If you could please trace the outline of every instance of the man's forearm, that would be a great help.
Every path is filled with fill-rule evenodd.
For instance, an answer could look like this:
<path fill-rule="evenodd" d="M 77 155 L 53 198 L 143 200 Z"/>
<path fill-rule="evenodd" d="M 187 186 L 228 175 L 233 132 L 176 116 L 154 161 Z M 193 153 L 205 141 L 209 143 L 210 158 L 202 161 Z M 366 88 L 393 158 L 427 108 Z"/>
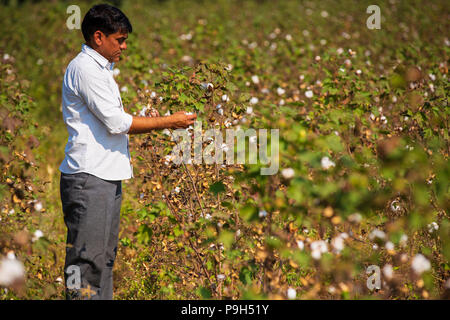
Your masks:
<path fill-rule="evenodd" d="M 198 115 L 190 113 L 186 113 L 183 111 L 179 111 L 172 115 L 163 117 L 139 117 L 133 116 L 132 123 L 128 132 L 130 134 L 148 133 L 154 130 L 170 128 L 172 129 L 185 128 L 193 124 Z"/>
<path fill-rule="evenodd" d="M 171 128 L 171 121 L 170 117 L 139 117 L 133 116 L 133 120 L 130 128 L 128 134 L 148 133 L 154 130 L 169 128 Z"/>

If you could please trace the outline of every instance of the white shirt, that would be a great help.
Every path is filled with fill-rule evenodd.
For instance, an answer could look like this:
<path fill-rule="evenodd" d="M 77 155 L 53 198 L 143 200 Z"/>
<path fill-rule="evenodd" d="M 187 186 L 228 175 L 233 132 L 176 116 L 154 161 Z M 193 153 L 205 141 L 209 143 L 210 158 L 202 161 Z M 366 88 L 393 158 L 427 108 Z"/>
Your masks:
<path fill-rule="evenodd" d="M 69 64 L 65 73 L 62 88 L 62 108 L 63 118 L 69 133 L 69 137 L 65 149 L 65 157 L 59 168 L 61 172 L 69 174 L 83 172 L 89 173 L 105 180 L 123 180 L 133 177 L 133 171 L 130 162 L 128 131 L 132 123 L 132 116 L 124 111 L 118 86 L 113 77 L 112 72 L 114 65 L 96 51 L 83 43 L 82 50 Z"/>

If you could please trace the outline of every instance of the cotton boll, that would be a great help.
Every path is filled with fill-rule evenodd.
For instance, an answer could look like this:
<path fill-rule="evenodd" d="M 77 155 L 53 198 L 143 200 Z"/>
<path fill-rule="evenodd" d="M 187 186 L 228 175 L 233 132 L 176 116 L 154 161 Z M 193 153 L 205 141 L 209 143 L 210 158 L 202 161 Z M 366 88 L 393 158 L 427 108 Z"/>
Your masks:
<path fill-rule="evenodd" d="M 34 242 L 38 240 L 39 239 L 44 236 L 43 232 L 40 230 L 36 230 L 33 235 L 32 240 L 32 242 Z"/>
<path fill-rule="evenodd" d="M 252 82 L 255 84 L 259 84 L 259 77 L 257 75 L 253 75 L 251 78 Z"/>
<path fill-rule="evenodd" d="M 292 288 L 289 288 L 287 291 L 287 295 L 288 299 L 292 300 L 296 298 L 296 290 Z"/>
<path fill-rule="evenodd" d="M 429 260 L 424 256 L 422 254 L 418 254 L 412 259 L 411 266 L 412 268 L 415 273 L 419 275 L 426 271 L 427 271 L 431 268 L 431 264 Z"/>
<path fill-rule="evenodd" d="M 377 238 L 383 240 L 386 238 L 386 234 L 382 231 L 378 229 L 374 229 L 369 235 L 369 239 L 373 241 L 374 240 Z"/>
<path fill-rule="evenodd" d="M 323 169 L 328 170 L 330 168 L 335 166 L 335 163 L 332 161 L 327 157 L 323 157 L 321 160 L 321 165 Z"/>
<path fill-rule="evenodd" d="M 383 267 L 382 272 L 383 270 L 383 275 L 385 276 L 387 280 L 391 280 L 393 277 L 393 269 L 392 265 L 388 264 L 387 264 Z"/>
<path fill-rule="evenodd" d="M 313 91 L 312 90 L 308 90 L 305 92 L 305 96 L 308 98 L 312 98 L 313 96 Z"/>
<path fill-rule="evenodd" d="M 295 173 L 294 169 L 290 168 L 284 168 L 286 169 L 282 169 L 281 173 L 284 178 L 289 179 L 293 178 L 295 174 Z"/>
<path fill-rule="evenodd" d="M 253 105 L 257 104 L 259 100 L 258 99 L 257 97 L 252 97 L 250 100 L 250 104 L 254 104 Z"/>
<path fill-rule="evenodd" d="M 16 259 L 11 259 L 8 258 L 0 260 L 0 286 L 8 287 L 13 284 L 17 281 L 21 281 L 25 275 L 25 269 L 22 263 Z"/>
<path fill-rule="evenodd" d="M 279 87 L 277 89 L 277 94 L 281 96 L 282 95 L 286 92 L 285 91 L 283 88 Z"/>

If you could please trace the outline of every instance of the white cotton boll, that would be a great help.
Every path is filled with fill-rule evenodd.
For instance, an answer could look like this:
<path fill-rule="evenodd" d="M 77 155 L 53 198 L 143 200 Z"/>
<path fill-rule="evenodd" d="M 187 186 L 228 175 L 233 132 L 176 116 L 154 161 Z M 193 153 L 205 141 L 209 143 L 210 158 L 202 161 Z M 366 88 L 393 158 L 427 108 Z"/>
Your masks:
<path fill-rule="evenodd" d="M 297 247 L 301 250 L 305 249 L 304 248 L 304 242 L 300 240 L 297 240 Z"/>
<path fill-rule="evenodd" d="M 120 69 L 116 68 L 113 69 L 113 74 L 114 76 L 118 76 L 120 73 Z"/>
<path fill-rule="evenodd" d="M 16 257 L 13 251 L 9 251 L 7 254 L 7 259 L 14 260 L 16 259 Z"/>
<path fill-rule="evenodd" d="M 255 84 L 259 84 L 259 77 L 257 75 L 253 75 L 251 78 L 252 82 Z"/>
<path fill-rule="evenodd" d="M 434 233 L 433 232 L 438 230 L 439 229 L 439 225 L 435 222 L 433 222 L 427 225 L 428 229 L 429 234 L 430 233 Z"/>
<path fill-rule="evenodd" d="M 38 65 L 42 65 L 44 62 L 45 61 L 41 58 L 39 58 L 36 63 Z"/>
<path fill-rule="evenodd" d="M 359 68 L 357 71 L 356 69 L 356 74 L 360 75 L 361 73 L 362 75 L 362 72 Z"/>
<path fill-rule="evenodd" d="M 344 62 L 344 64 L 348 67 L 349 67 L 353 64 L 352 63 L 350 59 L 346 59 Z"/>
<path fill-rule="evenodd" d="M 340 253 L 344 248 L 344 239 L 341 237 L 339 236 L 332 239 L 331 244 L 334 250 L 332 250 L 336 253 Z"/>
<path fill-rule="evenodd" d="M 121 92 L 128 92 L 128 88 L 125 86 L 124 85 L 121 89 Z"/>
<path fill-rule="evenodd" d="M 324 10 L 325 11 L 321 11 L 321 15 L 323 18 L 327 18 L 329 15 L 329 13 L 328 12 Z"/>
<path fill-rule="evenodd" d="M 359 213 L 354 213 L 348 216 L 348 220 L 353 223 L 360 223 L 362 219 L 362 215 Z"/>
<path fill-rule="evenodd" d="M 287 295 L 288 299 L 292 300 L 296 298 L 296 290 L 292 288 L 289 288 L 287 291 Z"/>
<path fill-rule="evenodd" d="M 319 260 L 321 257 L 321 252 L 318 250 L 313 250 L 311 253 L 312 258 L 316 260 Z"/>
<path fill-rule="evenodd" d="M 219 274 L 218 273 L 217 278 L 219 281 L 223 281 L 225 279 L 225 275 L 221 274 Z"/>
<path fill-rule="evenodd" d="M 151 98 L 156 98 L 156 92 L 152 91 L 150 95 Z"/>
<path fill-rule="evenodd" d="M 229 148 L 227 144 L 226 143 L 222 143 L 221 148 L 221 150 L 225 151 L 223 152 L 228 152 Z"/>
<path fill-rule="evenodd" d="M 32 242 L 34 242 L 38 240 L 39 239 L 44 236 L 43 232 L 40 230 L 36 230 L 33 235 L 32 240 Z"/>
<path fill-rule="evenodd" d="M 382 239 L 382 240 L 386 238 L 386 235 L 384 231 L 378 229 L 374 229 L 369 235 L 369 239 L 373 241 L 374 240 L 377 238 Z"/>
<path fill-rule="evenodd" d="M 320 41 L 321 46 L 322 45 L 326 45 L 327 41 L 328 40 L 322 39 Z"/>
<path fill-rule="evenodd" d="M 281 173 L 284 178 L 289 179 L 293 178 L 295 174 L 295 173 L 294 169 L 290 168 L 284 168 L 286 169 L 282 169 Z"/>
<path fill-rule="evenodd" d="M 15 282 L 23 279 L 25 275 L 25 269 L 22 263 L 15 259 L 10 259 L 8 258 L 0 260 L 0 286 L 7 287 L 11 285 Z"/>
<path fill-rule="evenodd" d="M 40 212 L 43 208 L 43 206 L 41 202 L 39 201 L 35 203 L 34 208 L 37 212 Z"/>
<path fill-rule="evenodd" d="M 399 242 L 400 246 L 404 247 L 405 246 L 406 246 L 408 238 L 409 237 L 405 234 L 401 234 L 403 235 L 401 236 Z"/>
<path fill-rule="evenodd" d="M 321 60 L 321 58 L 318 54 L 315 58 L 315 62 L 316 60 L 317 62 Z"/>
<path fill-rule="evenodd" d="M 224 94 L 221 98 L 223 102 L 228 102 L 230 100 L 228 96 L 229 95 Z"/>
<path fill-rule="evenodd" d="M 344 51 L 344 49 L 340 47 L 341 48 L 339 48 L 336 50 L 337 54 L 341 55 Z"/>
<path fill-rule="evenodd" d="M 279 104 L 281 106 L 285 105 L 285 100 L 284 99 L 280 99 Z"/>
<path fill-rule="evenodd" d="M 431 267 L 430 261 L 424 256 L 422 254 L 418 254 L 412 259 L 411 266 L 412 268 L 415 273 L 420 275 L 421 274 L 426 271 L 428 271 Z"/>
<path fill-rule="evenodd" d="M 345 232 L 342 233 L 338 236 L 343 239 L 346 239 L 350 236 Z"/>
<path fill-rule="evenodd" d="M 321 165 L 323 169 L 327 170 L 332 167 L 335 167 L 335 163 L 332 161 L 327 157 L 323 157 L 321 160 Z"/>
<path fill-rule="evenodd" d="M 383 275 L 385 276 L 387 280 L 391 280 L 393 277 L 393 269 L 392 265 L 388 264 L 387 264 L 383 267 L 382 272 L 383 270 Z"/>
<path fill-rule="evenodd" d="M 257 97 L 252 97 L 249 102 L 254 105 L 258 103 L 258 101 L 259 101 Z"/>
<path fill-rule="evenodd" d="M 210 220 L 211 219 L 211 215 L 210 214 L 206 214 L 205 217 L 205 219 Z"/>
<path fill-rule="evenodd" d="M 372 246 L 373 250 L 378 250 L 378 248 L 379 248 L 377 244 L 375 244 Z"/>
<path fill-rule="evenodd" d="M 10 59 L 10 55 L 7 53 L 6 52 L 3 56 L 4 61 L 5 60 L 9 60 Z"/>
<path fill-rule="evenodd" d="M 281 96 L 282 95 L 286 92 L 285 91 L 283 88 L 279 87 L 277 89 L 277 94 Z"/>
<path fill-rule="evenodd" d="M 236 237 L 240 237 L 241 233 L 241 231 L 239 228 L 236 232 Z"/>
<path fill-rule="evenodd" d="M 374 114 L 372 112 L 369 117 L 372 121 L 375 121 L 375 117 L 376 118 Z"/>
<path fill-rule="evenodd" d="M 253 108 L 249 106 L 249 107 L 246 108 L 246 113 L 248 114 L 252 114 L 253 112 Z"/>
<path fill-rule="evenodd" d="M 311 248 L 312 251 L 316 251 L 316 250 L 320 252 L 320 253 L 324 253 L 328 252 L 328 247 L 326 242 L 322 240 L 316 240 L 310 244 Z"/>
<path fill-rule="evenodd" d="M 265 94 L 269 94 L 270 91 L 266 88 L 262 88 L 261 91 L 261 93 Z"/>
<path fill-rule="evenodd" d="M 308 98 L 312 98 L 313 96 L 313 91 L 312 90 L 308 90 L 305 92 L 305 96 Z"/>
<path fill-rule="evenodd" d="M 397 212 L 401 210 L 401 206 L 400 206 L 398 201 L 396 200 L 395 200 L 391 203 L 390 207 L 393 212 Z"/>
<path fill-rule="evenodd" d="M 267 216 L 267 212 L 264 210 L 260 210 L 258 215 L 259 215 L 260 218 L 266 217 Z"/>
<path fill-rule="evenodd" d="M 289 34 L 288 33 L 285 37 L 285 38 L 287 41 L 291 41 L 292 40 L 292 36 Z"/>
<path fill-rule="evenodd" d="M 395 248 L 394 244 L 390 241 L 388 241 L 387 243 L 386 241 L 385 248 L 389 251 L 393 251 Z"/>
<path fill-rule="evenodd" d="M 437 80 L 436 79 L 436 76 L 435 75 L 430 73 L 429 76 L 429 78 L 433 81 Z"/>
<path fill-rule="evenodd" d="M 181 189 L 180 188 L 179 186 L 178 186 L 174 188 L 174 192 L 177 193 L 179 193 Z"/>
<path fill-rule="evenodd" d="M 145 117 L 146 113 L 146 112 L 149 108 L 148 106 L 144 106 L 142 109 L 141 111 L 140 109 L 139 116 L 141 117 Z"/>
<path fill-rule="evenodd" d="M 225 114 L 224 113 L 223 109 L 220 108 L 216 111 L 221 115 Z"/>

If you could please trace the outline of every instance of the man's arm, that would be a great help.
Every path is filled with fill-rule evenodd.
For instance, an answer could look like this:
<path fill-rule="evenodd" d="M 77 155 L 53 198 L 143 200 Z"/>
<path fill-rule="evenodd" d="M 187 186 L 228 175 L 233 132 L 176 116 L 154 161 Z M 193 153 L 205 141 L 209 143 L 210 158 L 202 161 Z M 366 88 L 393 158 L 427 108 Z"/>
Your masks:
<path fill-rule="evenodd" d="M 148 133 L 154 130 L 170 128 L 172 129 L 185 128 L 193 124 L 198 115 L 194 114 L 187 114 L 183 111 L 179 111 L 170 116 L 160 117 L 139 117 L 133 116 L 132 123 L 128 132 L 130 134 Z"/>

